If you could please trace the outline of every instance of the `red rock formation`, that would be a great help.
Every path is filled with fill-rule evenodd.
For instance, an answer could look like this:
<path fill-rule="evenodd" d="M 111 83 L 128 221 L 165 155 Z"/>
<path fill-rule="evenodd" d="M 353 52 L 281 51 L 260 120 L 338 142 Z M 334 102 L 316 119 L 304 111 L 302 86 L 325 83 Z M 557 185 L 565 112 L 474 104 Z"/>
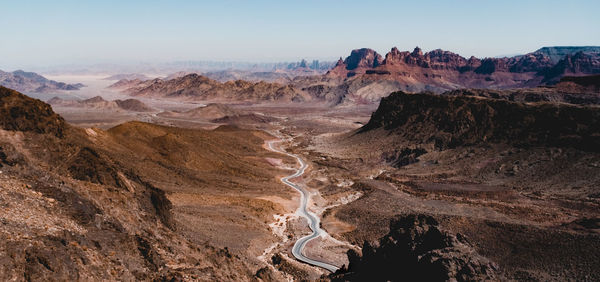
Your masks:
<path fill-rule="evenodd" d="M 340 57 L 340 59 L 332 70 L 327 73 L 328 76 L 335 77 L 347 77 L 355 75 L 360 73 L 364 73 L 368 69 L 376 68 L 378 66 L 382 64 L 383 60 L 382 56 L 373 50 L 367 48 L 358 49 L 352 50 L 351 54 L 342 62 Z"/>

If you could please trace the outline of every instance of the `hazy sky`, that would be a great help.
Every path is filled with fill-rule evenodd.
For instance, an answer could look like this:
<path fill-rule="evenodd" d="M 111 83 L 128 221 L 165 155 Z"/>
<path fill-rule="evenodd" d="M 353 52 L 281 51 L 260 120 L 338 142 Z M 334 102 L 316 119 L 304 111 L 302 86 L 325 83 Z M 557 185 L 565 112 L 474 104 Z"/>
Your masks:
<path fill-rule="evenodd" d="M 600 45 L 600 0 L 571 0 L 567 1 L 537 0 L 503 1 L 474 0 L 402 1 L 305 0 L 299 1 L 209 1 L 99 0 L 95 1 L 77 0 L 32 1 L 24 0 L 0 0 L 0 69 L 71 64 L 146 62 L 162 62 L 176 60 L 288 61 L 302 59 L 332 59 L 348 55 L 351 49 L 370 47 L 383 54 L 395 45 L 402 50 L 411 50 L 417 45 L 426 50 L 440 48 L 456 52 L 464 56 L 474 55 L 480 57 L 526 53 L 542 46 L 563 45 Z"/>

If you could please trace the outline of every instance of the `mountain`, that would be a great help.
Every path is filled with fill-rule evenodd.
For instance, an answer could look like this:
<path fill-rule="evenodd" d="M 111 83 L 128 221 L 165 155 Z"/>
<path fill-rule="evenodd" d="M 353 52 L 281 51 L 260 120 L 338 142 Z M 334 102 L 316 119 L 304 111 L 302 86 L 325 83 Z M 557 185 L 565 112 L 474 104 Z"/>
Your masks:
<path fill-rule="evenodd" d="M 553 64 L 557 63 L 567 55 L 572 55 L 579 52 L 588 53 L 600 53 L 600 46 L 556 46 L 552 47 L 543 47 L 532 53 L 537 54 L 541 54 L 549 58 Z"/>
<path fill-rule="evenodd" d="M 145 95 L 195 100 L 240 101 L 254 102 L 261 101 L 278 101 L 285 102 L 309 101 L 324 102 L 335 105 L 346 104 L 373 104 L 394 91 L 418 92 L 425 91 L 440 93 L 457 89 L 492 89 L 499 90 L 521 88 L 532 88 L 556 84 L 565 76 L 582 76 L 600 73 L 600 53 L 594 53 L 595 47 L 546 47 L 534 52 L 519 56 L 499 58 L 466 58 L 452 52 L 438 49 L 426 53 L 417 47 L 412 51 L 401 51 L 394 47 L 384 57 L 372 49 L 364 48 L 354 50 L 344 59 L 340 58 L 326 74 L 316 74 L 306 61 L 290 66 L 286 71 L 263 72 L 223 71 L 206 73 L 202 75 L 183 71 L 172 75 L 165 79 L 143 80 L 122 80 L 110 86 L 133 95 Z M 555 56 L 566 54 L 556 62 L 549 55 Z M 302 71 L 304 75 L 296 75 Z"/>
<path fill-rule="evenodd" d="M 539 72 L 544 75 L 544 82 L 551 83 L 556 83 L 562 77 L 566 75 L 575 75 L 579 76 L 589 74 L 596 74 L 600 73 L 600 53 L 585 53 L 581 51 L 574 54 L 567 54 L 555 65 L 548 69 Z"/>
<path fill-rule="evenodd" d="M 67 100 L 56 97 L 48 100 L 48 104 L 55 106 L 66 107 L 76 107 L 93 109 L 102 110 L 123 110 L 137 112 L 150 112 L 154 110 L 142 102 L 136 99 L 116 100 L 108 101 L 99 96 L 83 100 Z"/>
<path fill-rule="evenodd" d="M 300 91 L 289 85 L 284 85 L 275 83 L 259 82 L 251 82 L 239 80 L 222 83 L 196 74 L 189 74 L 182 77 L 166 80 L 157 79 L 144 81 L 135 80 L 130 82 L 126 80 L 115 83 L 110 87 L 123 89 L 122 91 L 134 96 L 146 96 L 172 98 L 191 100 L 239 101 L 279 101 L 286 102 L 307 100 L 309 97 Z"/>
<path fill-rule="evenodd" d="M 24 92 L 37 93 L 41 93 L 59 90 L 77 90 L 84 86 L 81 84 L 68 84 L 47 79 L 41 75 L 31 72 L 27 72 L 20 70 L 12 72 L 5 72 L 0 70 L 0 86 L 2 86 Z"/>
<path fill-rule="evenodd" d="M 466 58 L 454 53 L 438 49 L 425 53 L 417 46 L 412 52 L 401 51 L 394 47 L 383 57 L 374 51 L 366 48 L 353 50 L 348 58 L 338 60 L 337 64 L 323 78 L 309 80 L 302 78 L 295 80 L 293 84 L 319 96 L 325 96 L 337 103 L 363 103 L 376 102 L 391 92 L 399 90 L 412 92 L 429 91 L 440 93 L 449 90 L 465 88 L 500 89 L 532 87 L 557 83 L 564 75 L 587 75 L 600 73 L 600 53 L 594 53 L 599 47 L 546 47 L 528 54 L 512 57 L 479 59 L 475 57 Z M 558 61 L 554 60 L 558 55 L 563 55 Z"/>

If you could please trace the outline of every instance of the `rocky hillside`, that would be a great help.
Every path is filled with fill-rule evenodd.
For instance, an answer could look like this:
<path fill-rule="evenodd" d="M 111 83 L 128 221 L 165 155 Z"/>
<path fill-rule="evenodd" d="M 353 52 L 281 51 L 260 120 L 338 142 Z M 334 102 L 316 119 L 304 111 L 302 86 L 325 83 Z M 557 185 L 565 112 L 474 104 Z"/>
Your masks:
<path fill-rule="evenodd" d="M 0 86 L 0 200 L 2 204 L 0 242 L 0 280 L 146 280 L 169 281 L 192 280 L 250 281 L 259 267 L 254 255 L 241 259 L 253 238 L 262 243 L 272 236 L 265 223 L 275 208 L 269 201 L 255 199 L 269 181 L 275 182 L 274 171 L 257 155 L 269 153 L 260 149 L 264 141 L 255 132 L 239 130 L 196 131 L 138 123 L 129 123 L 107 131 L 71 127 L 47 104 Z M 231 198 L 232 184 L 242 188 Z M 251 197 L 245 198 L 245 191 L 254 191 Z M 218 202 L 203 202 L 207 197 Z M 277 184 L 268 189 L 277 189 Z"/>
<path fill-rule="evenodd" d="M 433 143 L 438 148 L 448 148 L 485 143 L 506 143 L 524 147 L 539 146 L 572 147 L 583 150 L 597 152 L 600 147 L 600 109 L 593 107 L 582 107 L 566 105 L 549 104 L 529 105 L 502 100 L 460 96 L 443 96 L 428 94 L 407 94 L 400 91 L 382 99 L 379 107 L 366 125 L 362 127 L 359 134 L 380 128 L 391 131 L 408 140 L 418 143 Z"/>
<path fill-rule="evenodd" d="M 239 101 L 277 101 L 288 102 L 305 101 L 310 98 L 302 92 L 289 85 L 283 85 L 275 83 L 259 82 L 251 82 L 239 80 L 222 83 L 196 74 L 189 74 L 182 77 L 165 80 L 158 79 L 143 81 L 136 80 L 132 81 L 120 81 L 111 86 L 134 96 L 147 96 L 193 100 Z"/>
<path fill-rule="evenodd" d="M 30 98 L 16 91 L 0 86 L 0 128 L 7 130 L 41 133 L 48 133 L 59 137 L 62 136 L 65 130 L 65 122 L 63 118 L 53 112 L 51 106 L 39 100 Z"/>
<path fill-rule="evenodd" d="M 108 101 L 99 96 L 83 100 L 67 100 L 55 97 L 47 101 L 51 106 L 66 107 L 72 107 L 93 109 L 102 110 L 118 110 L 138 112 L 150 112 L 154 110 L 139 100 L 135 99 L 131 99 L 119 100 Z"/>
<path fill-rule="evenodd" d="M 12 72 L 5 72 L 0 70 L 0 85 L 9 88 L 24 92 L 33 93 L 41 93 L 59 90 L 77 90 L 84 86 L 81 84 L 68 84 L 47 79 L 41 75 L 31 72 L 27 72 L 20 70 Z"/>
<path fill-rule="evenodd" d="M 596 105 L 586 106 L 547 102 L 516 102 L 499 95 L 495 90 L 455 90 L 452 96 L 428 93 L 412 94 L 397 92 L 383 99 L 367 124 L 357 131 L 316 140 L 325 146 L 321 151 L 331 165 L 353 169 L 352 173 L 363 173 L 366 180 L 354 182 L 355 188 L 365 192 L 361 198 L 332 212 L 335 217 L 357 228 L 342 234 L 354 243 L 377 242 L 363 245 L 362 255 L 350 254 L 350 265 L 336 279 L 363 281 L 366 276 L 381 275 L 379 281 L 391 281 L 401 272 L 410 275 L 408 280 L 544 280 L 597 280 L 600 275 L 597 266 L 598 254 L 587 250 L 597 249 L 599 244 L 600 200 L 600 108 Z M 497 264 L 496 277 L 486 278 L 478 275 L 490 271 L 488 260 Z M 395 218 L 399 214 L 415 214 L 433 215 L 439 225 L 424 217 Z M 477 278 L 464 277 L 465 272 Z M 580 83 L 587 78 L 575 78 Z"/>

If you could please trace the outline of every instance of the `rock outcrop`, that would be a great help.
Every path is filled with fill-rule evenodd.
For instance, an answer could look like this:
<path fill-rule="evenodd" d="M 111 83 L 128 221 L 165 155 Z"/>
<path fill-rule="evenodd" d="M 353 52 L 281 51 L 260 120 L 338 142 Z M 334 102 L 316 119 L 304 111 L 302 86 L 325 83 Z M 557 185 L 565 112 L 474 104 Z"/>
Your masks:
<path fill-rule="evenodd" d="M 58 137 L 62 136 L 65 130 L 66 124 L 63 118 L 56 114 L 49 105 L 39 100 L 28 97 L 16 91 L 0 86 L 0 128 L 7 130 L 41 133 L 49 133 Z"/>
<path fill-rule="evenodd" d="M 380 106 L 373 114 L 369 122 L 359 130 L 359 134 L 379 128 L 393 132 L 406 140 L 422 144 L 429 143 L 440 149 L 485 143 L 504 143 L 525 147 L 538 146 L 571 147 L 586 151 L 600 151 L 600 110 L 596 107 L 584 107 L 560 104 L 543 104 L 531 105 L 496 99 L 486 99 L 464 96 L 444 96 L 429 94 L 408 94 L 398 91 L 381 100 Z"/>
<path fill-rule="evenodd" d="M 367 242 L 363 244 L 361 256 L 353 250 L 348 251 L 349 264 L 347 268 L 343 268 L 331 276 L 333 281 L 470 281 L 495 280 L 500 279 L 497 273 L 497 266 L 486 258 L 478 254 L 474 248 L 462 234 L 453 234 L 441 228 L 438 223 L 433 217 L 425 215 L 406 215 L 391 221 L 390 226 L 390 232 L 379 240 L 378 244 L 374 246 Z"/>

